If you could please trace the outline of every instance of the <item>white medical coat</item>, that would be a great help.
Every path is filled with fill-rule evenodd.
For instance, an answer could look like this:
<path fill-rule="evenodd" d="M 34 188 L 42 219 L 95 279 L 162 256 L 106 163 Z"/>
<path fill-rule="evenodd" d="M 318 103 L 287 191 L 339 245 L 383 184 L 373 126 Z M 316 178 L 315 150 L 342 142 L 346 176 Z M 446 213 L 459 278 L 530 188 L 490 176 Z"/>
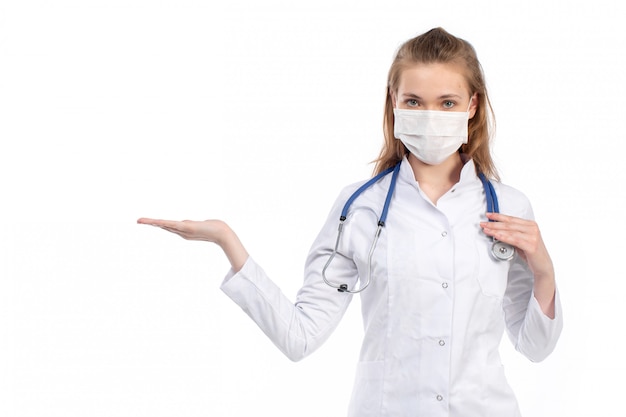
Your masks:
<path fill-rule="evenodd" d="M 360 294 L 365 332 L 349 412 L 352 417 L 489 417 L 511 417 L 520 415 L 516 399 L 505 378 L 498 349 L 505 328 L 516 349 L 532 361 L 542 361 L 554 348 L 562 328 L 562 311 L 557 291 L 555 319 L 545 316 L 533 295 L 533 276 L 519 255 L 509 262 L 495 261 L 490 253 L 492 240 L 482 232 L 478 222 L 487 221 L 485 193 L 471 160 L 464 165 L 459 182 L 433 205 L 421 190 L 406 157 L 402 163 L 386 223 L 372 259 L 372 284 Z M 355 184 L 342 191 L 306 260 L 304 283 L 294 305 L 250 258 L 238 273 L 228 272 L 221 289 L 237 303 L 290 359 L 299 360 L 316 350 L 334 331 L 354 295 L 339 292 L 322 282 L 321 272 L 335 244 L 339 215 L 344 203 L 360 184 Z M 328 280 L 354 288 L 359 278 L 367 280 L 368 254 L 391 179 L 389 175 L 363 193 L 353 204 L 347 218 L 339 251 L 327 272 Z M 502 213 L 526 219 L 533 219 L 532 209 L 526 197 L 516 189 L 494 182 Z"/>

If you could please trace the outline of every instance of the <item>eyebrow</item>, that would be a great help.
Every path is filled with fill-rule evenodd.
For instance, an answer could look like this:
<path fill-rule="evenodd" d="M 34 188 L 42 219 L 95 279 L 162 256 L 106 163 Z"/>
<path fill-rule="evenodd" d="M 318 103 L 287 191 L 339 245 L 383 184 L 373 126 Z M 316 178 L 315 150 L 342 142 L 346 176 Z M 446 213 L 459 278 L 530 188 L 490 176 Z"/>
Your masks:
<path fill-rule="evenodd" d="M 461 99 L 462 97 L 456 94 L 445 94 L 440 96 L 436 99 L 445 99 L 456 98 Z M 415 94 L 411 93 L 406 93 L 402 95 L 402 97 L 419 99 L 423 99 L 419 96 Z"/>

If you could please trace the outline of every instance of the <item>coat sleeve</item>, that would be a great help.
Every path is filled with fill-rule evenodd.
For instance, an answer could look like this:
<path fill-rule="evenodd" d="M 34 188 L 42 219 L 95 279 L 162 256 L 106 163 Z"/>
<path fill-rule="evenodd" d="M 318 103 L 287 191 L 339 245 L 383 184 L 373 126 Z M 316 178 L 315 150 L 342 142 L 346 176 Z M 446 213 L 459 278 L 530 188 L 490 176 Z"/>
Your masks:
<path fill-rule="evenodd" d="M 503 303 L 507 333 L 516 350 L 535 363 L 544 360 L 555 348 L 563 327 L 563 321 L 562 310 L 558 288 L 555 294 L 555 317 L 552 319 L 544 314 L 533 293 L 534 279 L 533 275 L 525 262 L 520 256 L 516 256 L 508 275 L 508 281 Z M 526 199 L 526 210 L 522 217 L 528 219 L 535 219 L 530 204 Z"/>
<path fill-rule="evenodd" d="M 306 260 L 303 284 L 297 295 L 295 303 L 285 296 L 273 281 L 271 281 L 263 270 L 253 259 L 249 258 L 242 269 L 236 273 L 230 270 L 220 288 L 243 309 L 280 350 L 292 361 L 301 360 L 322 345 L 336 328 L 348 307 L 353 295 L 347 293 L 341 293 L 327 285 L 322 278 L 321 272 L 335 245 L 340 210 L 344 199 L 340 196 L 321 231 L 312 246 Z M 331 263 L 333 281 L 354 284 L 357 280 L 357 271 L 353 261 L 348 257 L 337 255 Z"/>

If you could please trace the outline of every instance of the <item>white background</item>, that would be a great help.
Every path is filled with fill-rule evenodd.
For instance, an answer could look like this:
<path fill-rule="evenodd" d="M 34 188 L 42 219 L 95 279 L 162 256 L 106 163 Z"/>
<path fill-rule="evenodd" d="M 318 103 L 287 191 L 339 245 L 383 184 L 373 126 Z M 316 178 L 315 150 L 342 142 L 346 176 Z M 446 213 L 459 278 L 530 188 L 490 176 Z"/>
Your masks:
<path fill-rule="evenodd" d="M 321 1 L 309 2 L 279 1 L 108 0 L 0 1 L 0 416 L 151 416 L 345 415 L 362 333 L 357 300 L 329 342 L 307 360 L 293 364 L 274 347 L 239 308 L 218 290 L 229 264 L 218 249 L 206 243 L 189 242 L 155 228 L 134 224 L 138 216 L 184 219 L 224 218 L 239 234 L 249 251 L 291 298 L 297 292 L 307 251 L 341 187 L 369 176 L 382 141 L 381 123 L 387 70 L 399 43 L 438 25 L 474 44 L 485 70 L 498 125 L 494 153 L 504 181 L 528 194 L 556 266 L 565 313 L 565 328 L 555 353 L 542 363 L 532 364 L 513 351 L 506 337 L 502 346 L 503 361 L 525 416 L 622 416 L 624 362 L 624 190 L 626 35 L 623 6 L 617 1 Z"/>

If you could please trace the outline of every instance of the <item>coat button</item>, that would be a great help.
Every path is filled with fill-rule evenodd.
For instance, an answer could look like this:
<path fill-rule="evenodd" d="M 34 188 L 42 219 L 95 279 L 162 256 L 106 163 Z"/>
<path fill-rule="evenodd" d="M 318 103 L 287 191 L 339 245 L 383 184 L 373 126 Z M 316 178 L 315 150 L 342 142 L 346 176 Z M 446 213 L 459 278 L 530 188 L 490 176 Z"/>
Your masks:
<path fill-rule="evenodd" d="M 443 231 L 441 234 L 442 237 L 446 237 L 447 235 L 447 231 Z"/>
<path fill-rule="evenodd" d="M 437 395 L 436 399 L 438 400 L 436 401 L 442 401 L 443 399 L 444 398 L 440 395 Z"/>
<path fill-rule="evenodd" d="M 442 286 L 444 289 L 448 288 L 448 284 L 447 282 L 443 282 L 442 285 Z"/>
<path fill-rule="evenodd" d="M 439 342 L 438 342 L 440 346 L 444 346 L 445 345 L 445 341 L 443 340 L 439 340 Z"/>

